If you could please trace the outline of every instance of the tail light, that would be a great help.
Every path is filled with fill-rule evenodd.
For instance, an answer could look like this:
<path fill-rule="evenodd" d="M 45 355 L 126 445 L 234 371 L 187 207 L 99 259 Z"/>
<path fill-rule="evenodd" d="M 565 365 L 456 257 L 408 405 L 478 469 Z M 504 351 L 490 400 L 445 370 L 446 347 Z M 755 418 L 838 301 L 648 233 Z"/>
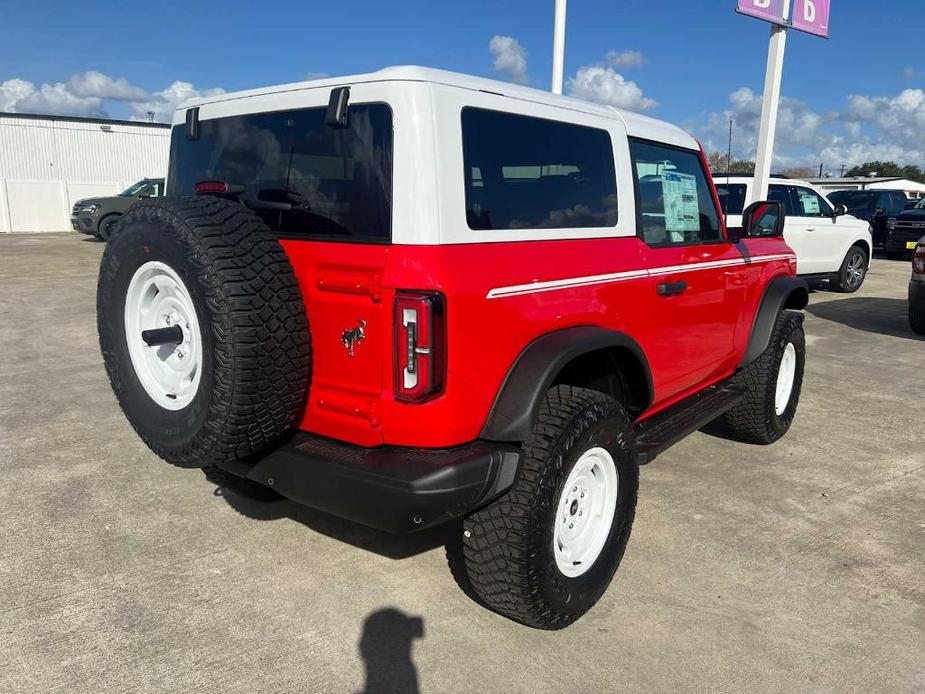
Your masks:
<path fill-rule="evenodd" d="M 916 274 L 925 275 L 925 243 L 921 242 L 916 246 L 913 258 L 913 272 Z"/>
<path fill-rule="evenodd" d="M 395 298 L 395 396 L 397 400 L 416 403 L 424 402 L 440 395 L 445 387 L 446 361 L 446 331 L 445 304 L 442 295 L 433 293 L 398 291 Z"/>
<path fill-rule="evenodd" d="M 194 189 L 196 194 L 223 194 L 229 192 L 229 185 L 223 181 L 218 181 L 211 180 L 207 181 L 200 181 L 195 184 Z"/>

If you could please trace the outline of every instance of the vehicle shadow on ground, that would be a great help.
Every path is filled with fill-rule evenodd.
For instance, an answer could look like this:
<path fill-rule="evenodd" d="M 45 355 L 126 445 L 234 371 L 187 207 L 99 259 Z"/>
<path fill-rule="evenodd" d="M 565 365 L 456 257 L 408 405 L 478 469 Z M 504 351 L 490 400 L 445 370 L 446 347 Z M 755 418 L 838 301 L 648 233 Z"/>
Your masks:
<path fill-rule="evenodd" d="M 405 535 L 396 535 L 364 526 L 296 503 L 281 496 L 271 489 L 252 481 L 234 477 L 213 468 L 204 468 L 203 472 L 208 480 L 216 485 L 214 494 L 220 497 L 235 511 L 252 520 L 269 521 L 284 519 L 294 520 L 309 529 L 341 542 L 393 559 L 405 559 L 443 546 L 448 567 L 455 582 L 465 595 L 478 604 L 484 606 L 472 587 L 465 570 L 463 548 L 463 529 L 461 520 L 452 521 L 436 527 Z"/>
<path fill-rule="evenodd" d="M 424 620 L 418 616 L 409 616 L 397 608 L 391 607 L 375 611 L 366 618 L 358 646 L 359 652 L 364 662 L 366 675 L 365 687 L 357 694 L 382 694 L 396 692 L 415 694 L 421 691 L 417 669 L 411 657 L 413 642 L 424 638 Z"/>
<path fill-rule="evenodd" d="M 919 341 L 924 339 L 912 332 L 908 320 L 908 301 L 900 299 L 871 297 L 852 297 L 812 304 L 804 310 L 819 318 L 839 323 L 858 330 L 879 334 Z"/>

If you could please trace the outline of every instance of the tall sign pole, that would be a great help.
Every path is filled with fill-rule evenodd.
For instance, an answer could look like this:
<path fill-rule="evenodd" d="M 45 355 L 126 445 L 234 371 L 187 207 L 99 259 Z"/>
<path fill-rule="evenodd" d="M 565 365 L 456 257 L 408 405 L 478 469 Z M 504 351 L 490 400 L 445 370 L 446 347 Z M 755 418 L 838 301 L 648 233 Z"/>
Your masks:
<path fill-rule="evenodd" d="M 827 38 L 829 29 L 830 0 L 738 0 L 737 12 L 770 22 L 771 26 L 757 155 L 754 182 L 751 202 L 766 199 L 768 191 L 781 89 L 784 56 L 789 28 Z M 792 2 L 794 11 L 791 17 Z"/>
<path fill-rule="evenodd" d="M 755 169 L 755 177 L 752 189 L 752 202 L 767 199 L 775 138 L 787 34 L 787 29 L 785 25 L 772 24 L 770 31 L 769 47 L 766 71 L 761 120 L 759 129 L 758 146 Z M 786 22 L 790 14 L 790 0 L 782 0 L 782 20 Z"/>
<path fill-rule="evenodd" d="M 555 0 L 554 35 L 552 77 L 551 91 L 556 94 L 562 94 L 563 86 L 566 8 L 566 0 Z"/>

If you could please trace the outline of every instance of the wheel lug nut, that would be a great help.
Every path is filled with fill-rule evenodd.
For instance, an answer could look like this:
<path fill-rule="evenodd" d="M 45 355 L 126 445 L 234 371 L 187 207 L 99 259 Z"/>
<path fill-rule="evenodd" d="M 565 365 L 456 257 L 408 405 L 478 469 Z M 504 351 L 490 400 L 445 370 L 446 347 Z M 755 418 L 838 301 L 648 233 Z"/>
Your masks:
<path fill-rule="evenodd" d="M 569 529 L 573 529 L 574 524 L 573 523 L 569 523 Z"/>

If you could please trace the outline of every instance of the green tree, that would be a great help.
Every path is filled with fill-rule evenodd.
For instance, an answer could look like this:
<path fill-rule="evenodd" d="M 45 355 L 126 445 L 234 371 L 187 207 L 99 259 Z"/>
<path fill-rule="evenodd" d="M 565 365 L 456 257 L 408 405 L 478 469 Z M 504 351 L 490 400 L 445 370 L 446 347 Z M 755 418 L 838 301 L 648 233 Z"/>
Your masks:
<path fill-rule="evenodd" d="M 846 171 L 845 175 L 850 177 L 859 176 L 867 176 L 874 172 L 879 176 L 884 177 L 900 177 L 919 182 L 925 183 L 925 173 L 919 166 L 913 165 L 901 166 L 892 161 L 871 161 L 853 167 Z"/>

